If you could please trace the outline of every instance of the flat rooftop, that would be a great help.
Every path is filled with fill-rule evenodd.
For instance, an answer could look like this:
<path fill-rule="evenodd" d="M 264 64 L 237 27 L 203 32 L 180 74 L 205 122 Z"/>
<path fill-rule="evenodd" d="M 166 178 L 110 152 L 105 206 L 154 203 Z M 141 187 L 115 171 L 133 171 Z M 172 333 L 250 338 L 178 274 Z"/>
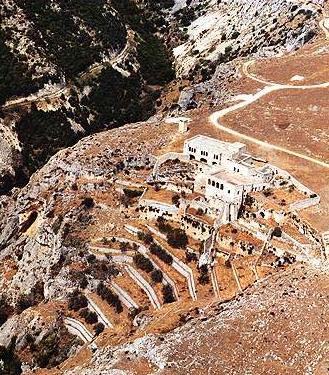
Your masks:
<path fill-rule="evenodd" d="M 257 182 L 258 181 L 253 178 L 248 176 L 240 175 L 242 174 L 232 172 L 225 169 L 223 169 L 211 175 L 213 177 L 220 179 L 229 183 L 233 185 L 240 186 L 245 185 L 249 185 Z"/>
<path fill-rule="evenodd" d="M 203 135 L 197 135 L 185 141 L 186 143 L 190 144 L 194 144 L 203 145 L 210 148 L 221 149 L 224 151 L 237 151 L 245 146 L 244 144 L 237 142 L 233 143 L 221 141 L 217 139 L 213 138 Z"/>

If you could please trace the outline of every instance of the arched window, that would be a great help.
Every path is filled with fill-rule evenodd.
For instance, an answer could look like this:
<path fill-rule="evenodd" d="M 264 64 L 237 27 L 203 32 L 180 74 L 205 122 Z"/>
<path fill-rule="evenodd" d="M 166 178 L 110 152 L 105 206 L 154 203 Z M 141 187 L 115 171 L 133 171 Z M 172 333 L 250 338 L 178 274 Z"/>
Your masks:
<path fill-rule="evenodd" d="M 212 181 L 212 186 L 215 186 L 215 181 Z"/>
<path fill-rule="evenodd" d="M 224 189 L 224 185 L 222 183 L 220 186 L 221 191 L 222 190 Z"/>
<path fill-rule="evenodd" d="M 216 186 L 216 188 L 219 188 L 219 183 L 217 181 Z"/>

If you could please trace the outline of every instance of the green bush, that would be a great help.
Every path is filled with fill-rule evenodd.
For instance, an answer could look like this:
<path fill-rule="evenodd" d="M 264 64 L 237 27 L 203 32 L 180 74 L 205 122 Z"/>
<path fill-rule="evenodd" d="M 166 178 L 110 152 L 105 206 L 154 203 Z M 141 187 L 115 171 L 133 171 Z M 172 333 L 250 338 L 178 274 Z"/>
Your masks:
<path fill-rule="evenodd" d="M 137 267 L 138 268 L 148 273 L 151 273 L 154 269 L 154 267 L 151 261 L 143 255 L 139 253 L 138 253 L 134 255 L 133 259 L 134 263 Z"/>
<path fill-rule="evenodd" d="M 171 231 L 167 233 L 167 241 L 169 245 L 175 248 L 186 248 L 186 247 L 188 243 L 188 239 L 186 234 L 183 230 L 175 228 Z"/>

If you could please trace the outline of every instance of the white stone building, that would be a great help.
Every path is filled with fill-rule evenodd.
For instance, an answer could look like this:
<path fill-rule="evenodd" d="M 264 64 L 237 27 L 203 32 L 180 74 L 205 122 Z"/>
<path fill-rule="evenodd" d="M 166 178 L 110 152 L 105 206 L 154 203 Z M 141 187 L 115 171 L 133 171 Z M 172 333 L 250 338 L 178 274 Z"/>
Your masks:
<path fill-rule="evenodd" d="M 186 141 L 184 145 L 184 153 L 191 160 L 195 160 L 205 164 L 208 166 L 199 168 L 200 172 L 196 179 L 196 189 L 204 194 L 207 199 L 217 199 L 227 203 L 241 204 L 246 193 L 254 191 L 261 191 L 267 189 L 270 185 L 273 178 L 273 172 L 266 162 L 254 158 L 250 155 L 246 153 L 246 145 L 239 143 L 231 143 L 219 141 L 203 135 L 198 135 Z"/>
<path fill-rule="evenodd" d="M 237 142 L 233 143 L 224 142 L 202 135 L 198 135 L 185 141 L 184 146 L 183 153 L 188 156 L 190 160 L 195 160 L 203 162 L 210 166 L 215 165 L 220 165 L 226 160 L 231 160 L 246 152 L 246 145 Z"/>
<path fill-rule="evenodd" d="M 245 144 L 224 142 L 203 135 L 199 135 L 185 141 L 182 153 L 172 152 L 159 157 L 154 167 L 150 181 L 160 183 L 162 189 L 186 194 L 180 198 L 179 208 L 170 202 L 148 201 L 144 199 L 140 199 L 140 211 L 143 218 L 152 220 L 158 217 L 163 217 L 178 222 L 191 236 L 203 241 L 209 237 L 213 229 L 238 219 L 241 207 L 247 194 L 281 186 L 282 182 L 290 182 L 312 200 L 311 205 L 308 199 L 298 202 L 298 207 L 306 201 L 309 206 L 317 203 L 320 198 L 300 183 L 287 172 L 283 171 L 263 160 L 248 154 Z M 171 160 L 192 165 L 189 181 L 177 179 L 174 181 L 166 180 L 166 176 L 159 173 L 162 164 Z M 205 222 L 192 210 L 201 210 L 208 220 Z"/>

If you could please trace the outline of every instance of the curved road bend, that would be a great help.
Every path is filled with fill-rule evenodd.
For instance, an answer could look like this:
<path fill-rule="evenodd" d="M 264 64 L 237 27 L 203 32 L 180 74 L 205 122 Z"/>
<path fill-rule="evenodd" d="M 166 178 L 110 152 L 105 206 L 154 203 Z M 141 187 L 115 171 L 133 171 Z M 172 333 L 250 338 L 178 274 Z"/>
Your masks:
<path fill-rule="evenodd" d="M 248 69 L 255 61 L 247 61 L 242 68 L 245 75 L 252 79 L 267 85 L 261 90 L 255 94 L 247 95 L 245 100 L 219 111 L 215 112 L 209 116 L 209 121 L 220 130 L 247 141 L 272 150 L 286 153 L 292 156 L 300 158 L 325 168 L 329 168 L 329 164 L 323 161 L 295 151 L 291 150 L 287 148 L 272 144 L 268 142 L 260 140 L 254 137 L 246 135 L 230 128 L 226 127 L 221 121 L 222 118 L 228 114 L 242 108 L 246 107 L 272 92 L 282 90 L 300 90 L 329 88 L 329 82 L 325 82 L 320 84 L 310 85 L 293 85 L 281 84 L 270 82 L 260 79 L 249 73 Z M 322 21 L 328 37 L 329 39 L 329 18 L 327 18 Z"/>

